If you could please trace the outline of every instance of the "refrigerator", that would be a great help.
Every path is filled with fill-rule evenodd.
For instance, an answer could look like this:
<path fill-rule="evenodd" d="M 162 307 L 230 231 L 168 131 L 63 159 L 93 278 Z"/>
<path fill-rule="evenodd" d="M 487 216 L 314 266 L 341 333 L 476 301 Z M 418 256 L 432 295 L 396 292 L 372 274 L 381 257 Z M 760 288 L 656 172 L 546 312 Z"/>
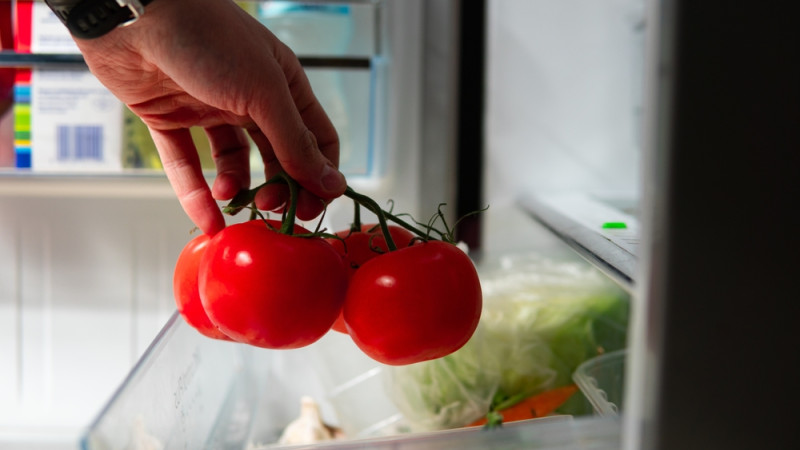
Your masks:
<path fill-rule="evenodd" d="M 525 286 L 536 285 L 552 263 L 582 276 L 558 286 L 565 291 L 588 284 L 611 290 L 627 305 L 620 351 L 596 351 L 569 375 L 579 386 L 584 411 L 507 424 L 495 431 L 471 428 L 428 429 L 411 421 L 397 396 L 396 379 L 408 373 L 384 367 L 356 351 L 346 336 L 330 333 L 310 347 L 294 351 L 268 351 L 202 338 L 176 315 L 171 283 L 174 263 L 193 227 L 180 208 L 136 120 L 96 85 L 41 2 L 9 2 L 15 45 L 3 41 L 0 70 L 15 70 L 11 133 L 15 141 L 4 144 L 0 184 L 0 448 L 268 448 L 298 413 L 301 396 L 313 395 L 324 418 L 348 432 L 348 439 L 317 444 L 321 448 L 794 448 L 793 417 L 797 333 L 792 329 L 798 222 L 792 209 L 798 198 L 798 32 L 790 14 L 771 5 L 632 0 L 429 0 L 370 0 L 294 2 L 238 2 L 294 48 L 343 140 L 343 168 L 352 187 L 424 221 L 441 207 L 449 221 L 482 209 L 459 224 L 458 238 L 466 243 L 487 287 L 510 268 L 521 269 Z M 76 146 L 59 142 L 58 126 L 100 126 L 106 131 L 103 158 L 75 163 Z M 70 97 L 66 103 L 73 108 L 110 108 L 104 123 L 65 123 L 42 101 L 58 102 L 75 85 L 91 87 L 89 107 Z M 325 213 L 324 226 L 337 230 L 351 221 L 351 204 L 336 200 Z M 30 39 L 21 41 L 20 14 L 31 24 Z M 254 159 L 254 185 L 261 175 Z M 487 372 L 488 360 L 474 374 Z"/>

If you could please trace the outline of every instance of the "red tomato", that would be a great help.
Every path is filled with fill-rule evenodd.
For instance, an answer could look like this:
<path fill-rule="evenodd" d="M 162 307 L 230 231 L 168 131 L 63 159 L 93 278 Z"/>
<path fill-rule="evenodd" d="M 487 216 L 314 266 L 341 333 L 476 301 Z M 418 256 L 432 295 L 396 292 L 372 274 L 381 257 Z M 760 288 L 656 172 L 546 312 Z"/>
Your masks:
<path fill-rule="evenodd" d="M 196 329 L 202 334 L 208 337 L 224 340 L 232 340 L 216 327 L 216 325 L 212 323 L 202 306 L 198 288 L 198 272 L 201 258 L 205 251 L 210 239 L 208 235 L 201 234 L 189 241 L 178 256 L 173 277 L 173 291 L 178 311 L 187 323 Z"/>
<path fill-rule="evenodd" d="M 446 356 L 463 346 L 473 334 L 478 324 L 482 306 L 482 292 L 476 269 L 468 256 L 454 245 L 440 241 L 429 241 L 382 255 L 369 261 L 359 268 L 350 281 L 344 308 L 344 316 L 350 336 L 361 350 L 376 361 L 392 365 L 404 365 Z"/>
<path fill-rule="evenodd" d="M 335 234 L 341 239 L 329 238 L 328 242 L 344 257 L 350 276 L 362 265 L 367 261 L 388 251 L 388 247 L 380 227 L 375 224 L 367 224 L 361 226 L 361 231 L 342 230 Z M 412 233 L 404 228 L 393 225 L 388 225 L 389 232 L 397 248 L 403 248 L 409 246 L 414 237 Z"/>
<path fill-rule="evenodd" d="M 341 239 L 331 238 L 327 240 L 342 256 L 348 269 L 348 277 L 352 277 L 356 270 L 367 261 L 388 251 L 388 247 L 380 227 L 376 224 L 367 224 L 361 226 L 361 231 L 342 230 L 336 233 Z M 414 238 L 414 234 L 404 228 L 393 225 L 388 225 L 389 232 L 397 248 L 403 248 L 409 246 Z M 342 313 L 333 324 L 332 329 L 342 333 L 348 333 Z M 382 251 L 375 251 L 376 248 Z"/>
<path fill-rule="evenodd" d="M 298 237 L 281 234 L 262 224 L 251 222 L 226 227 L 212 238 L 201 261 L 199 284 L 202 303 L 210 319 L 227 335 L 237 341 L 261 347 L 279 349 L 297 348 L 313 343 L 328 331 L 341 310 L 347 285 L 346 269 L 340 255 L 323 239 Z M 303 227 L 295 226 L 295 233 L 309 233 Z M 276 228 L 281 227 L 278 221 L 269 221 Z"/>

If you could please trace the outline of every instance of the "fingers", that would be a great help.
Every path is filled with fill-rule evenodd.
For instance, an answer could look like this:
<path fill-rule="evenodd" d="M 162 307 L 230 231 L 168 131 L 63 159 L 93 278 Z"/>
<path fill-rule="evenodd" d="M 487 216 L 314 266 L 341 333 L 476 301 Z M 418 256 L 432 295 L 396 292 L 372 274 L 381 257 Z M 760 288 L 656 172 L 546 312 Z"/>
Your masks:
<path fill-rule="evenodd" d="M 166 175 L 170 182 L 182 207 L 194 224 L 207 234 L 212 235 L 225 227 L 225 222 L 219 207 L 213 198 L 203 175 L 200 160 L 188 129 L 166 130 L 157 130 L 151 129 L 151 135 L 158 150 Z"/>
<path fill-rule="evenodd" d="M 268 79 L 277 80 L 285 79 L 287 83 L 273 83 L 263 97 L 253 102 L 250 114 L 271 145 L 272 152 L 282 168 L 306 189 L 322 199 L 332 199 L 342 194 L 346 187 L 345 177 L 337 170 L 339 151 L 338 137 L 332 123 L 315 97 L 299 63 L 289 50 L 280 45 L 277 51 L 285 51 L 286 54 L 276 55 L 277 62 L 270 70 L 281 72 L 268 74 Z M 278 65 L 277 60 L 282 62 L 283 67 Z"/>
<path fill-rule="evenodd" d="M 249 188 L 250 184 L 250 169 L 249 162 L 250 146 L 246 134 L 241 128 L 227 125 L 207 128 L 205 131 L 211 145 L 212 156 L 217 170 L 217 174 L 211 190 L 213 198 L 220 200 L 229 200 L 241 190 Z"/>
<path fill-rule="evenodd" d="M 305 221 L 311 220 L 318 216 L 323 211 L 326 206 L 326 202 L 315 195 L 304 189 L 300 189 L 298 193 L 298 199 L 297 208 L 295 214 L 298 219 Z"/>
<path fill-rule="evenodd" d="M 282 184 L 273 184 L 264 187 L 258 191 L 255 198 L 255 202 L 258 209 L 267 211 L 282 212 L 286 206 L 289 200 L 289 191 L 286 185 Z M 315 195 L 304 189 L 299 189 L 296 209 L 295 214 L 298 219 L 306 221 L 314 219 L 324 210 L 326 203 Z"/>
<path fill-rule="evenodd" d="M 259 190 L 255 198 L 256 205 L 259 209 L 269 211 L 281 211 L 289 201 L 289 191 L 287 186 L 283 184 L 271 184 Z M 324 201 L 301 186 L 298 194 L 296 216 L 301 220 L 311 220 L 320 214 L 327 205 Z M 275 156 L 271 145 L 264 135 L 258 130 L 251 130 L 250 134 L 257 146 L 265 163 L 265 176 L 269 179 L 284 170 Z"/>

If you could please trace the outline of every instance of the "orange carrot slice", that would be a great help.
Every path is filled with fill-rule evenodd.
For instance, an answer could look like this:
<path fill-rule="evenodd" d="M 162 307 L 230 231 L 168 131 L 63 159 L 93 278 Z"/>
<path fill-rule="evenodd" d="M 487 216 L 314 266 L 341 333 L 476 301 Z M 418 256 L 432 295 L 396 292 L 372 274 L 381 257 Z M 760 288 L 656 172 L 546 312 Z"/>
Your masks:
<path fill-rule="evenodd" d="M 509 422 L 544 417 L 550 414 L 567 401 L 579 388 L 574 384 L 569 385 L 549 390 L 529 397 L 519 402 L 498 411 L 502 417 L 502 422 Z M 467 426 L 480 426 L 487 424 L 487 418 L 485 417 L 472 423 Z"/>

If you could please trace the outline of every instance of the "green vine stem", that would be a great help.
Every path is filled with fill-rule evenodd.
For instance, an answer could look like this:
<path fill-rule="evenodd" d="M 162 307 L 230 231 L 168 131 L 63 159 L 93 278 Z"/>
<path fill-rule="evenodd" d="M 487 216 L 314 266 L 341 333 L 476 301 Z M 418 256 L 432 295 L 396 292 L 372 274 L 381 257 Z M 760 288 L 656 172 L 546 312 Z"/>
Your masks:
<path fill-rule="evenodd" d="M 281 172 L 275 176 L 282 178 L 288 186 L 289 190 L 289 205 L 285 212 L 286 217 L 282 222 L 282 226 L 280 232 L 283 234 L 292 235 L 293 233 L 295 221 L 295 216 L 297 207 L 299 186 L 295 180 L 283 172 Z"/>
<path fill-rule="evenodd" d="M 284 213 L 281 227 L 279 232 L 288 235 L 292 235 L 294 230 L 295 219 L 298 197 L 298 183 L 284 172 L 280 172 L 262 184 L 252 189 L 240 191 L 223 209 L 223 213 L 231 215 L 238 214 L 242 209 L 246 208 L 253 203 L 257 192 L 262 188 L 268 185 L 278 183 L 282 183 L 286 184 L 289 190 L 289 203 L 288 207 Z"/>
<path fill-rule="evenodd" d="M 354 201 L 354 221 L 351 225 L 351 231 L 360 231 L 361 225 L 360 207 L 362 206 L 377 216 L 380 227 L 385 239 L 389 252 L 397 249 L 396 245 L 389 232 L 387 219 L 413 233 L 420 239 L 424 241 L 435 239 L 431 236 L 431 232 L 437 232 L 441 239 L 450 241 L 453 237 L 450 228 L 445 234 L 433 228 L 433 223 L 425 224 L 416 223 L 426 229 L 424 231 L 402 219 L 397 215 L 383 209 L 371 198 L 354 190 L 348 186 L 343 194 Z M 291 235 L 294 227 L 298 193 L 299 186 L 296 181 L 286 174 L 281 172 L 255 188 L 241 191 L 223 209 L 224 214 L 235 215 L 243 209 L 254 203 L 255 194 L 265 186 L 276 183 L 285 183 L 289 189 L 290 199 L 289 206 L 285 212 L 280 232 Z M 439 210 L 437 216 L 444 220 L 441 210 Z"/>
<path fill-rule="evenodd" d="M 376 202 L 367 196 L 358 193 L 348 186 L 345 191 L 344 195 L 354 200 L 358 203 L 364 205 L 369 210 L 379 216 L 379 223 L 381 215 L 415 234 L 424 240 L 429 240 L 430 238 L 429 233 L 424 232 L 415 227 L 391 213 L 380 208 Z M 364 202 L 372 203 L 373 207 L 372 207 Z M 384 230 L 384 234 L 388 234 L 388 230 Z"/>
<path fill-rule="evenodd" d="M 394 251 L 398 249 L 389 231 L 385 213 L 374 200 L 367 196 L 356 192 L 348 186 L 345 191 L 344 195 L 358 203 L 360 205 L 362 205 L 375 214 L 377 217 L 389 251 Z"/>
<path fill-rule="evenodd" d="M 354 219 L 351 225 L 350 230 L 352 232 L 357 232 L 361 231 L 361 207 L 357 200 L 353 199 L 354 207 Z"/>

